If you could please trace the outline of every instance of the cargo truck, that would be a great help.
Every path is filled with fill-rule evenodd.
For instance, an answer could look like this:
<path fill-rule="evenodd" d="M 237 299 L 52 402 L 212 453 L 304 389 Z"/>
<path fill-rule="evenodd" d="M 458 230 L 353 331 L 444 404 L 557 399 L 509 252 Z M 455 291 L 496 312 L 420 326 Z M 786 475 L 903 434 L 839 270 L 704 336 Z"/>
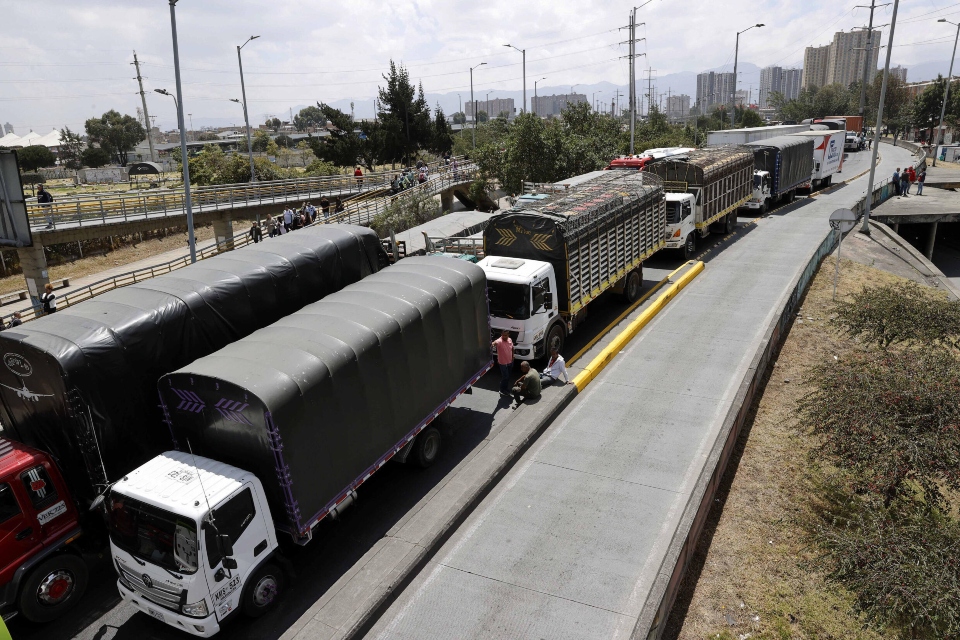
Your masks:
<path fill-rule="evenodd" d="M 79 550 L 100 551 L 107 545 L 102 519 L 86 509 L 109 483 L 172 445 L 171 433 L 157 402 L 156 382 L 160 376 L 182 366 L 384 267 L 386 258 L 376 234 L 367 228 L 325 224 L 211 258 L 177 271 L 110 292 L 0 334 L 4 365 L 0 369 L 0 420 L 17 456 L 4 455 L 0 439 L 0 466 L 6 474 L 31 473 L 27 502 L 14 482 L 0 483 L 0 500 L 6 499 L 6 536 L 0 537 L 0 556 L 18 564 L 15 571 L 0 570 L 0 612 L 7 618 L 19 609 L 30 621 L 45 621 L 57 616 L 82 595 L 87 581 Z"/>
<path fill-rule="evenodd" d="M 813 140 L 813 165 L 812 172 L 808 181 L 799 185 L 797 189 L 806 189 L 811 191 L 819 187 L 828 186 L 832 183 L 833 175 L 842 171 L 844 139 L 845 132 L 834 130 L 821 130 L 815 131 L 795 133 L 790 135 L 800 138 Z"/>
<path fill-rule="evenodd" d="M 786 135 L 746 144 L 754 153 L 753 195 L 745 205 L 749 209 L 764 213 L 777 203 L 794 199 L 798 187 L 810 180 L 813 169 L 814 143 L 812 139 Z"/>
<path fill-rule="evenodd" d="M 440 435 L 432 421 L 491 367 L 485 272 L 467 261 L 412 256 L 160 379 L 160 400 L 181 449 L 155 457 L 114 484 L 102 503 L 109 517 L 110 545 L 121 597 L 148 615 L 196 636 L 211 637 L 238 611 L 255 617 L 265 612 L 283 591 L 287 576 L 278 538 L 282 532 L 305 545 L 324 518 L 335 518 L 356 499 L 359 486 L 394 456 L 428 466 L 440 451 Z"/>
<path fill-rule="evenodd" d="M 668 159 L 652 166 L 649 171 L 661 177 L 666 193 L 667 221 L 665 248 L 683 250 L 688 260 L 694 257 L 699 239 L 708 236 L 711 232 L 730 233 L 736 228 L 738 208 L 751 198 L 754 160 L 751 152 L 736 145 L 694 151 L 684 158 Z"/>
<path fill-rule="evenodd" d="M 648 174 L 649 167 L 643 171 L 612 171 L 590 174 L 583 180 L 571 179 L 569 188 L 560 187 L 555 192 L 520 197 L 512 209 L 491 218 L 484 232 L 484 258 L 479 264 L 488 279 L 492 332 L 496 338 L 506 328 L 514 341 L 514 357 L 518 360 L 532 360 L 546 356 L 554 346 L 561 350 L 566 339 L 587 316 L 589 305 L 603 293 L 612 290 L 632 302 L 639 298 L 642 287 L 642 262 L 664 246 L 665 215 L 663 189 L 659 179 Z"/>

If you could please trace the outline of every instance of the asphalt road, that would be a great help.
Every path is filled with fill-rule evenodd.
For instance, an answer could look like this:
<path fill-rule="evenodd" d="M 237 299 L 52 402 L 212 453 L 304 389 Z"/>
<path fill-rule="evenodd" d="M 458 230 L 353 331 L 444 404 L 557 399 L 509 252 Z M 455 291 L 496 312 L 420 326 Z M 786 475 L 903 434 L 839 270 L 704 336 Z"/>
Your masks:
<path fill-rule="evenodd" d="M 378 540 L 476 447 L 490 431 L 501 411 L 511 411 L 497 392 L 499 381 L 498 373 L 494 371 L 485 376 L 470 395 L 463 395 L 440 419 L 445 448 L 437 464 L 426 470 L 398 464 L 388 464 L 363 485 L 359 492 L 359 500 L 338 522 L 326 521 L 319 527 L 312 542 L 304 548 L 289 544 L 285 551 L 299 572 L 274 610 L 258 620 L 234 620 L 221 634 L 236 640 L 277 639 Z M 108 561 L 91 559 L 93 566 L 88 593 L 75 609 L 59 620 L 46 625 L 36 625 L 17 617 L 8 624 L 16 640 L 46 640 L 52 638 L 76 638 L 84 640 L 111 640 L 182 639 L 188 636 L 156 621 L 119 600 L 113 569 Z M 618 297 L 610 295 L 599 298 L 590 309 L 590 317 L 566 343 L 564 356 L 570 358 L 622 313 L 625 307 Z M 644 293 L 685 261 L 679 253 L 663 251 L 644 264 Z M 700 248 L 701 259 L 708 261 L 752 231 L 755 217 L 740 217 L 737 231 L 729 236 L 712 236 L 702 241 Z M 869 160 L 867 154 L 860 153 L 845 165 L 844 177 L 853 177 Z M 783 215 L 792 205 L 785 205 L 768 215 Z"/>

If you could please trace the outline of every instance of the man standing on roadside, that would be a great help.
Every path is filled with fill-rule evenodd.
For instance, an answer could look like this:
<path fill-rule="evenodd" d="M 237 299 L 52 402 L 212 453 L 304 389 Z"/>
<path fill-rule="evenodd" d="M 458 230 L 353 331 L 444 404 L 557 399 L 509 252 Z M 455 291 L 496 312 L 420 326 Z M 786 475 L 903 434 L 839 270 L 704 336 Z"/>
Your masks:
<path fill-rule="evenodd" d="M 925 167 L 921 167 L 920 173 L 917 177 L 917 191 L 916 195 L 922 195 L 923 187 L 925 181 L 926 175 Z"/>
<path fill-rule="evenodd" d="M 509 377 L 512 367 L 514 356 L 514 346 L 508 330 L 503 329 L 500 337 L 492 343 L 497 355 L 497 361 L 501 372 L 500 395 L 509 397 L 510 385 Z"/>
<path fill-rule="evenodd" d="M 892 176 L 892 182 L 894 186 L 895 191 L 895 195 L 900 196 L 901 194 L 900 169 L 899 166 L 894 172 Z"/>

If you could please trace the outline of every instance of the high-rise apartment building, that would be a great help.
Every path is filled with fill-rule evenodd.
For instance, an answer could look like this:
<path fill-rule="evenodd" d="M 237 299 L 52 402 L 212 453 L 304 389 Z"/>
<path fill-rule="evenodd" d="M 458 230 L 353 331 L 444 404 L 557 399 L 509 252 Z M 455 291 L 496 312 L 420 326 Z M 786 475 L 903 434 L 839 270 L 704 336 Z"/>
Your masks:
<path fill-rule="evenodd" d="M 890 68 L 889 72 L 891 76 L 899 78 L 902 83 L 907 84 L 907 68 L 897 65 L 896 67 Z"/>
<path fill-rule="evenodd" d="M 670 119 L 680 119 L 685 118 L 689 115 L 691 98 L 688 94 L 675 95 L 668 96 L 666 102 L 666 116 Z"/>
<path fill-rule="evenodd" d="M 0 129 L 0 134 L 13 134 L 14 130 L 13 125 L 8 122 Z"/>
<path fill-rule="evenodd" d="M 515 114 L 514 109 L 515 104 L 513 98 L 501 99 L 497 97 L 492 99 L 479 99 L 475 100 L 477 110 L 484 112 L 492 119 L 498 117 L 502 114 L 506 114 L 508 118 L 513 118 Z M 464 112 L 471 120 L 474 116 L 473 109 L 473 105 L 468 101 L 465 107 Z"/>
<path fill-rule="evenodd" d="M 866 64 L 868 78 L 872 78 L 877 68 L 880 48 L 880 31 L 874 30 L 871 38 L 868 30 L 857 30 L 849 32 L 835 32 L 832 44 L 821 47 L 807 47 L 805 51 L 801 88 L 806 89 L 813 87 L 819 88 L 831 84 L 839 84 L 846 87 L 861 80 Z"/>
<path fill-rule="evenodd" d="M 544 116 L 559 115 L 564 108 L 569 104 L 575 104 L 588 101 L 586 94 L 560 94 L 548 96 L 539 96 L 532 99 L 532 110 L 536 115 L 544 117 Z"/>
<path fill-rule="evenodd" d="M 801 69 L 785 69 L 778 66 L 771 66 L 761 70 L 759 95 L 758 104 L 759 108 L 770 108 L 770 95 L 775 92 L 783 94 L 788 100 L 797 98 L 800 90 L 801 76 Z"/>
<path fill-rule="evenodd" d="M 729 104 L 733 98 L 734 86 L 734 73 L 705 72 L 697 75 L 697 88 L 696 103 L 700 113 L 706 113 L 712 106 L 720 104 Z"/>

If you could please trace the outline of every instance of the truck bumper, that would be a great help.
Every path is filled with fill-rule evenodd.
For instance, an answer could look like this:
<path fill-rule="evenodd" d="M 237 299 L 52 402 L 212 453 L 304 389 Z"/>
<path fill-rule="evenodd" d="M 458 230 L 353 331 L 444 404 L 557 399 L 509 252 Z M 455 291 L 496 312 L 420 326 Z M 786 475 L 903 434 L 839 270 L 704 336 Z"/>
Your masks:
<path fill-rule="evenodd" d="M 212 637 L 220 631 L 220 627 L 214 612 L 205 618 L 191 618 L 152 603 L 139 594 L 128 589 L 118 580 L 117 587 L 122 599 L 130 603 L 147 615 L 163 622 L 170 626 L 198 637 Z"/>
<path fill-rule="evenodd" d="M 533 343 L 517 343 L 514 347 L 514 359 L 520 361 L 533 359 L 535 356 L 535 348 Z"/>
<path fill-rule="evenodd" d="M 745 208 L 750 209 L 758 210 L 762 208 L 762 203 L 751 201 L 749 201 L 743 205 Z"/>

